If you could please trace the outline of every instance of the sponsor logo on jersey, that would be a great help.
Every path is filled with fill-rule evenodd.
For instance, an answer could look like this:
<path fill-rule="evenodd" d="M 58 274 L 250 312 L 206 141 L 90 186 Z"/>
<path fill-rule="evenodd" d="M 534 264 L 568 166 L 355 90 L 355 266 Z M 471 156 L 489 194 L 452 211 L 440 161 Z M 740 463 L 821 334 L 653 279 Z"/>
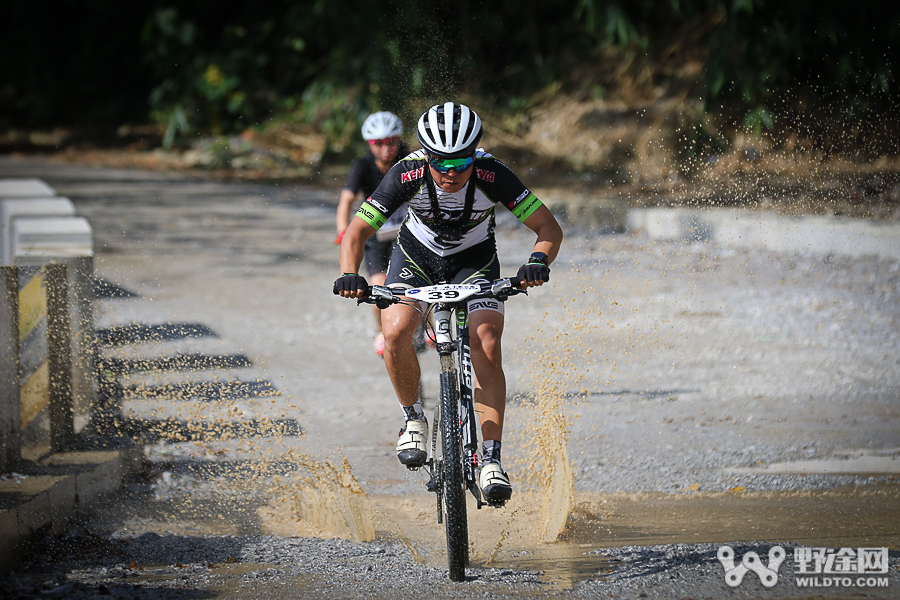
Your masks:
<path fill-rule="evenodd" d="M 511 209 L 516 206 L 522 202 L 530 193 L 530 192 L 527 188 L 509 205 Z"/>
<path fill-rule="evenodd" d="M 375 208 L 382 212 L 387 212 L 387 210 L 383 205 L 376 201 L 375 201 L 371 196 L 367 198 L 367 202 Z"/>
<path fill-rule="evenodd" d="M 399 274 L 399 277 L 403 279 L 411 279 L 414 275 L 412 271 L 408 268 L 404 267 Z M 420 290 L 417 289 L 413 290 L 408 290 L 407 295 L 415 294 L 420 292 Z"/>
<path fill-rule="evenodd" d="M 385 223 L 385 218 L 379 213 L 375 212 L 372 207 L 368 206 L 367 202 L 364 202 L 359 208 L 356 213 L 356 215 L 364 220 L 378 231 Z"/>
<path fill-rule="evenodd" d="M 532 196 L 532 200 L 525 206 L 523 212 L 526 212 L 539 201 L 536 196 Z"/>
<path fill-rule="evenodd" d="M 476 168 L 476 174 L 477 178 L 487 182 L 494 182 L 495 178 L 495 172 Z"/>
<path fill-rule="evenodd" d="M 401 174 L 401 183 L 408 183 L 412 181 L 420 178 L 424 176 L 425 166 L 420 167 L 420 168 L 405 172 Z"/>

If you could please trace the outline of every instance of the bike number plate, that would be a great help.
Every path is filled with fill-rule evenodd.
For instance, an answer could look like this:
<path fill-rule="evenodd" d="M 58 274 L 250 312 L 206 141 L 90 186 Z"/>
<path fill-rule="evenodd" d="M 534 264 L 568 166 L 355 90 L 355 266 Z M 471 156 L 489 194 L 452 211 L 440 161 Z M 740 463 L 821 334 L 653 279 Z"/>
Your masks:
<path fill-rule="evenodd" d="M 429 303 L 450 302 L 454 302 L 462 300 L 480 292 L 481 290 L 480 286 L 475 285 L 457 284 L 443 284 L 410 289 L 405 292 L 405 296 L 412 299 Z"/>

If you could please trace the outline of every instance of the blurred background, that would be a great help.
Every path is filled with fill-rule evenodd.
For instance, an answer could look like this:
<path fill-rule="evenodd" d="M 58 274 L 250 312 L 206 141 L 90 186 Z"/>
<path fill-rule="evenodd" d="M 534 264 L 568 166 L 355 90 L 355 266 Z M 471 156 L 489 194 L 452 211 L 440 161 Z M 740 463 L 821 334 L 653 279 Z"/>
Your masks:
<path fill-rule="evenodd" d="M 543 184 L 575 190 L 615 187 L 639 203 L 703 202 L 769 206 L 789 211 L 895 218 L 900 205 L 897 79 L 900 4 L 801 0 L 524 0 L 518 3 L 279 0 L 264 3 L 224 0 L 122 2 L 110 0 L 60 0 L 51 4 L 7 0 L 0 32 L 0 152 L 60 153 L 76 159 L 150 167 L 205 170 L 240 178 L 341 179 L 331 168 L 366 150 L 358 126 L 372 110 L 391 110 L 404 117 L 407 139 L 413 143 L 415 118 L 428 106 L 451 98 L 469 103 L 486 118 L 486 148 Z"/>

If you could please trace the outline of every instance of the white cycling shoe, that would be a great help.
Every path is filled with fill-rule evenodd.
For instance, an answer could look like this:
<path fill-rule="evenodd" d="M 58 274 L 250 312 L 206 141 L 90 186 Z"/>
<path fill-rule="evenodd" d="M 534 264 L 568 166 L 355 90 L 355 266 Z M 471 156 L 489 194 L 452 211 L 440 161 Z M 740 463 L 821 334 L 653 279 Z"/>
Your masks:
<path fill-rule="evenodd" d="M 413 420 L 409 420 L 400 432 L 400 436 L 397 443 L 397 452 L 398 458 L 403 465 L 414 468 L 424 466 L 427 460 L 427 451 L 428 425 L 427 421 Z"/>
<path fill-rule="evenodd" d="M 504 502 L 510 499 L 512 492 L 512 488 L 507 474 L 504 472 L 499 464 L 494 462 L 490 462 L 483 465 L 479 479 L 480 485 L 484 498 L 489 502 Z"/>

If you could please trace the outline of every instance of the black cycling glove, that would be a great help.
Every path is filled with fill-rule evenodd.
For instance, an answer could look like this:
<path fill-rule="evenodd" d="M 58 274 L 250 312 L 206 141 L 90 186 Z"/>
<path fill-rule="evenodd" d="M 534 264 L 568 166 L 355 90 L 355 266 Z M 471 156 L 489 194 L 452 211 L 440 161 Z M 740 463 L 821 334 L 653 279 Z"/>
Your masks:
<path fill-rule="evenodd" d="M 363 290 L 364 293 L 368 293 L 369 287 L 365 278 L 357 274 L 347 273 L 335 280 L 334 284 L 333 293 L 338 296 L 343 291 L 355 291 L 359 289 Z"/>
<path fill-rule="evenodd" d="M 550 277 L 549 260 L 546 254 L 538 252 L 534 252 L 529 259 L 528 263 L 520 267 L 516 276 L 517 281 L 541 281 L 548 282 Z"/>

